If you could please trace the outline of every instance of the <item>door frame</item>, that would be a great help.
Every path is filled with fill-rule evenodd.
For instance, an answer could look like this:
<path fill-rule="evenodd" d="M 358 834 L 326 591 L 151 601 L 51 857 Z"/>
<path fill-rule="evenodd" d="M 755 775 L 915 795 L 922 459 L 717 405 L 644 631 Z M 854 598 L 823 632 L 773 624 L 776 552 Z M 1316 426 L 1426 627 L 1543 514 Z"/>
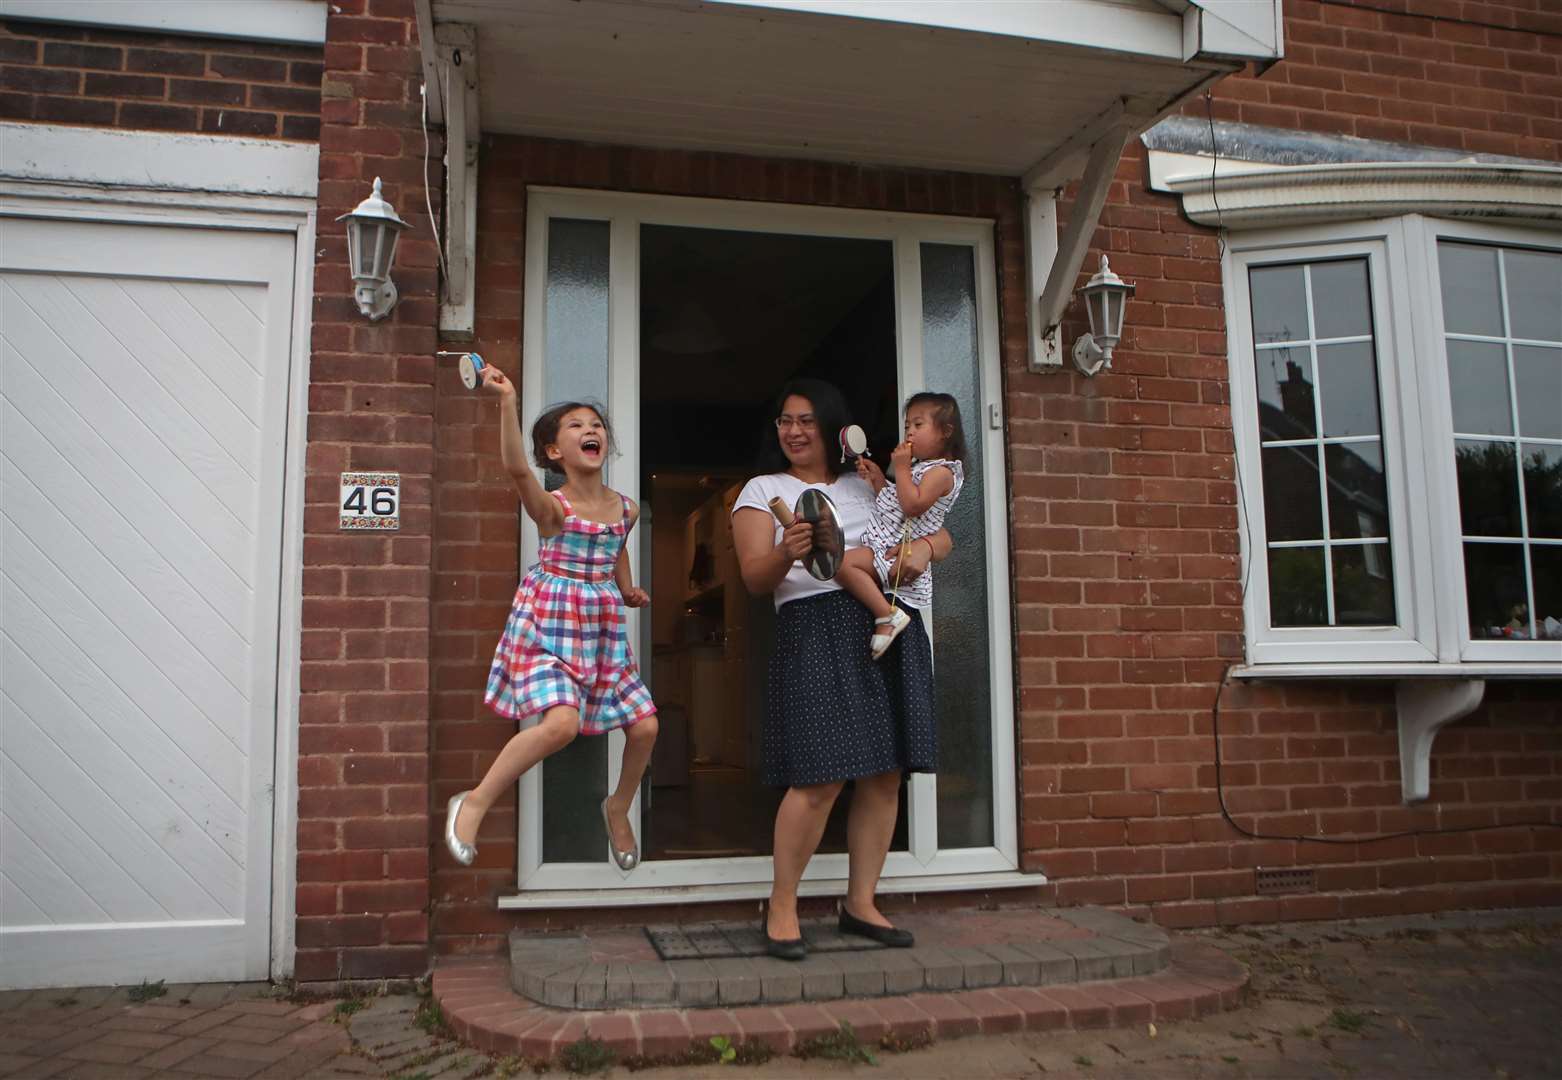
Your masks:
<path fill-rule="evenodd" d="M 5 138 L 25 127 L 30 148 L 25 179 L 0 173 L 0 217 L 291 234 L 294 244 L 291 322 L 289 334 L 275 685 L 274 746 L 271 764 L 271 834 L 268 972 L 273 981 L 290 978 L 294 970 L 297 848 L 297 773 L 302 599 L 305 456 L 317 221 L 318 146 L 262 140 L 0 124 Z M 227 177 L 228 191 L 135 186 L 136 168 L 150 161 L 162 162 L 165 171 L 191 178 Z M 238 148 L 254 168 L 247 178 L 234 175 L 231 156 Z"/>
<path fill-rule="evenodd" d="M 609 222 L 608 401 L 622 455 L 607 466 L 607 482 L 639 501 L 639 226 L 644 224 L 891 241 L 893 246 L 898 387 L 906 394 L 924 387 L 920 243 L 943 243 L 972 247 L 978 315 L 982 415 L 967 419 L 968 437 L 981 438 L 988 465 L 986 506 L 992 701 L 994 842 L 991 847 L 937 851 L 935 774 L 913 774 L 908 780 L 908 851 L 891 852 L 885 868 L 885 892 L 1040 884 L 1045 877 L 1019 872 L 1016 806 L 1016 741 L 1013 710 L 1006 478 L 994 223 L 989 219 L 534 186 L 527 190 L 521 421 L 529 427 L 543 409 L 544 323 L 548 222 L 553 216 Z M 542 862 L 541 772 L 533 769 L 520 779 L 516 895 L 499 899 L 500 908 L 667 902 L 670 893 L 685 901 L 765 894 L 770 878 L 770 857 L 647 861 L 631 877 L 609 864 Z M 816 856 L 804 877 L 804 892 L 829 892 L 845 879 L 845 854 Z M 523 572 L 538 556 L 536 526 L 523 515 L 519 548 Z M 610 733 L 608 789 L 617 784 L 624 734 Z M 626 611 L 631 642 L 642 641 L 640 611 Z M 643 577 L 637 545 L 630 545 L 631 567 Z M 637 794 L 629 816 L 638 828 L 641 799 Z M 931 612 L 922 613 L 931 635 Z"/>

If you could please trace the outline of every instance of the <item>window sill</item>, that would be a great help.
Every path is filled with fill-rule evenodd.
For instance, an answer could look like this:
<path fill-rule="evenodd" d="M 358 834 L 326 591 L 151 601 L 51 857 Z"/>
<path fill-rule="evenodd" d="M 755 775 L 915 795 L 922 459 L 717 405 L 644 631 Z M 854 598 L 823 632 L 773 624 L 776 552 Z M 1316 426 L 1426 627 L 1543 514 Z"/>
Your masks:
<path fill-rule="evenodd" d="M 1562 659 L 1554 662 L 1533 661 L 1433 663 L 1377 662 L 1317 662 L 1251 664 L 1233 667 L 1230 678 L 1246 680 L 1327 679 L 1374 679 L 1391 680 L 1420 679 L 1530 679 L 1547 680 L 1562 679 Z"/>

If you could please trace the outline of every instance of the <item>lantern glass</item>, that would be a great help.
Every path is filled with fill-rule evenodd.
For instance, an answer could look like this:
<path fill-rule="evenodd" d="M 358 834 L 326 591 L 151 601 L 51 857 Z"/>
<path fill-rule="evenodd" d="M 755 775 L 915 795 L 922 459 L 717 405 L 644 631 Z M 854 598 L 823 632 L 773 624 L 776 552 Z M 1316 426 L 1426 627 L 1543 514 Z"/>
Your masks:
<path fill-rule="evenodd" d="M 1120 339 L 1124 312 L 1124 294 L 1121 290 L 1113 288 L 1105 290 L 1104 301 L 1103 335 L 1110 337 L 1114 340 Z"/>
<path fill-rule="evenodd" d="M 349 251 L 349 265 L 352 275 L 357 278 L 362 276 L 363 268 L 361 252 L 362 247 L 361 238 L 362 223 L 353 218 L 349 218 L 346 229 L 346 233 Z"/>
<path fill-rule="evenodd" d="M 396 252 L 399 244 L 399 239 L 402 230 L 388 225 L 382 225 L 382 240 L 385 250 L 383 265 L 380 270 L 388 280 L 390 268 L 394 264 Z"/>
<path fill-rule="evenodd" d="M 1107 290 L 1096 289 L 1087 294 L 1087 309 L 1092 337 L 1098 338 L 1105 333 L 1110 324 L 1107 306 Z"/>

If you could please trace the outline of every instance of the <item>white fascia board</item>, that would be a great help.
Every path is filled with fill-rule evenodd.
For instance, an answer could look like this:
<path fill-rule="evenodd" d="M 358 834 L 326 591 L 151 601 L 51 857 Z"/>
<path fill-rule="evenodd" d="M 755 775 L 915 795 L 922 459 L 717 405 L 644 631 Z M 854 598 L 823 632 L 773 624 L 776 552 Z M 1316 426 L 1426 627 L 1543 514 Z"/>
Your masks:
<path fill-rule="evenodd" d="M 95 0 L 0 0 L 0 17 L 146 31 L 249 40 L 323 45 L 326 36 L 327 0 Z"/>
<path fill-rule="evenodd" d="M 231 136 L 148 132 L 0 122 L 0 176 L 5 179 L 170 191 L 193 191 L 314 198 L 317 194 L 319 149 L 317 145 Z"/>
<path fill-rule="evenodd" d="M 1010 0 L 836 0 L 823 4 L 816 0 L 707 0 L 712 4 L 779 10 L 814 16 L 829 15 L 984 34 L 1175 60 L 1183 60 L 1183 18 L 1173 11 L 1138 8 L 1104 0 L 1048 0 L 1044 3 L 1016 3 Z M 1253 0 L 1270 5 L 1278 0 Z"/>
<path fill-rule="evenodd" d="M 1206 57 L 1236 57 L 1259 60 L 1279 59 L 1283 54 L 1283 33 L 1279 0 L 1191 0 L 1190 8 L 1183 18 L 1197 21 L 1197 42 L 1195 55 Z"/>

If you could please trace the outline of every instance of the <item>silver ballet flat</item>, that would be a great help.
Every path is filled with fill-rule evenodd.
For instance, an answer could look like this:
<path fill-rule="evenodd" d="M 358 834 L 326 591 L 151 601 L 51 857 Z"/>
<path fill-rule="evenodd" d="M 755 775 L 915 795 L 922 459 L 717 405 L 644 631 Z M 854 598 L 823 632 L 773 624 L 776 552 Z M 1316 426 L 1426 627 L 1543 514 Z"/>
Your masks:
<path fill-rule="evenodd" d="M 637 841 L 633 850 L 626 852 L 617 850 L 612 841 L 612 832 L 608 817 L 607 804 L 608 800 L 604 799 L 601 804 L 601 811 L 605 830 L 608 836 L 610 850 L 615 864 L 623 871 L 631 871 L 638 866 L 640 858 L 640 849 Z"/>
<path fill-rule="evenodd" d="M 447 817 L 445 827 L 445 842 L 453 858 L 459 863 L 469 867 L 473 862 L 477 853 L 475 845 L 463 842 L 457 837 L 456 830 L 457 819 L 461 808 L 470 791 L 466 791 L 451 797 L 447 805 Z"/>

